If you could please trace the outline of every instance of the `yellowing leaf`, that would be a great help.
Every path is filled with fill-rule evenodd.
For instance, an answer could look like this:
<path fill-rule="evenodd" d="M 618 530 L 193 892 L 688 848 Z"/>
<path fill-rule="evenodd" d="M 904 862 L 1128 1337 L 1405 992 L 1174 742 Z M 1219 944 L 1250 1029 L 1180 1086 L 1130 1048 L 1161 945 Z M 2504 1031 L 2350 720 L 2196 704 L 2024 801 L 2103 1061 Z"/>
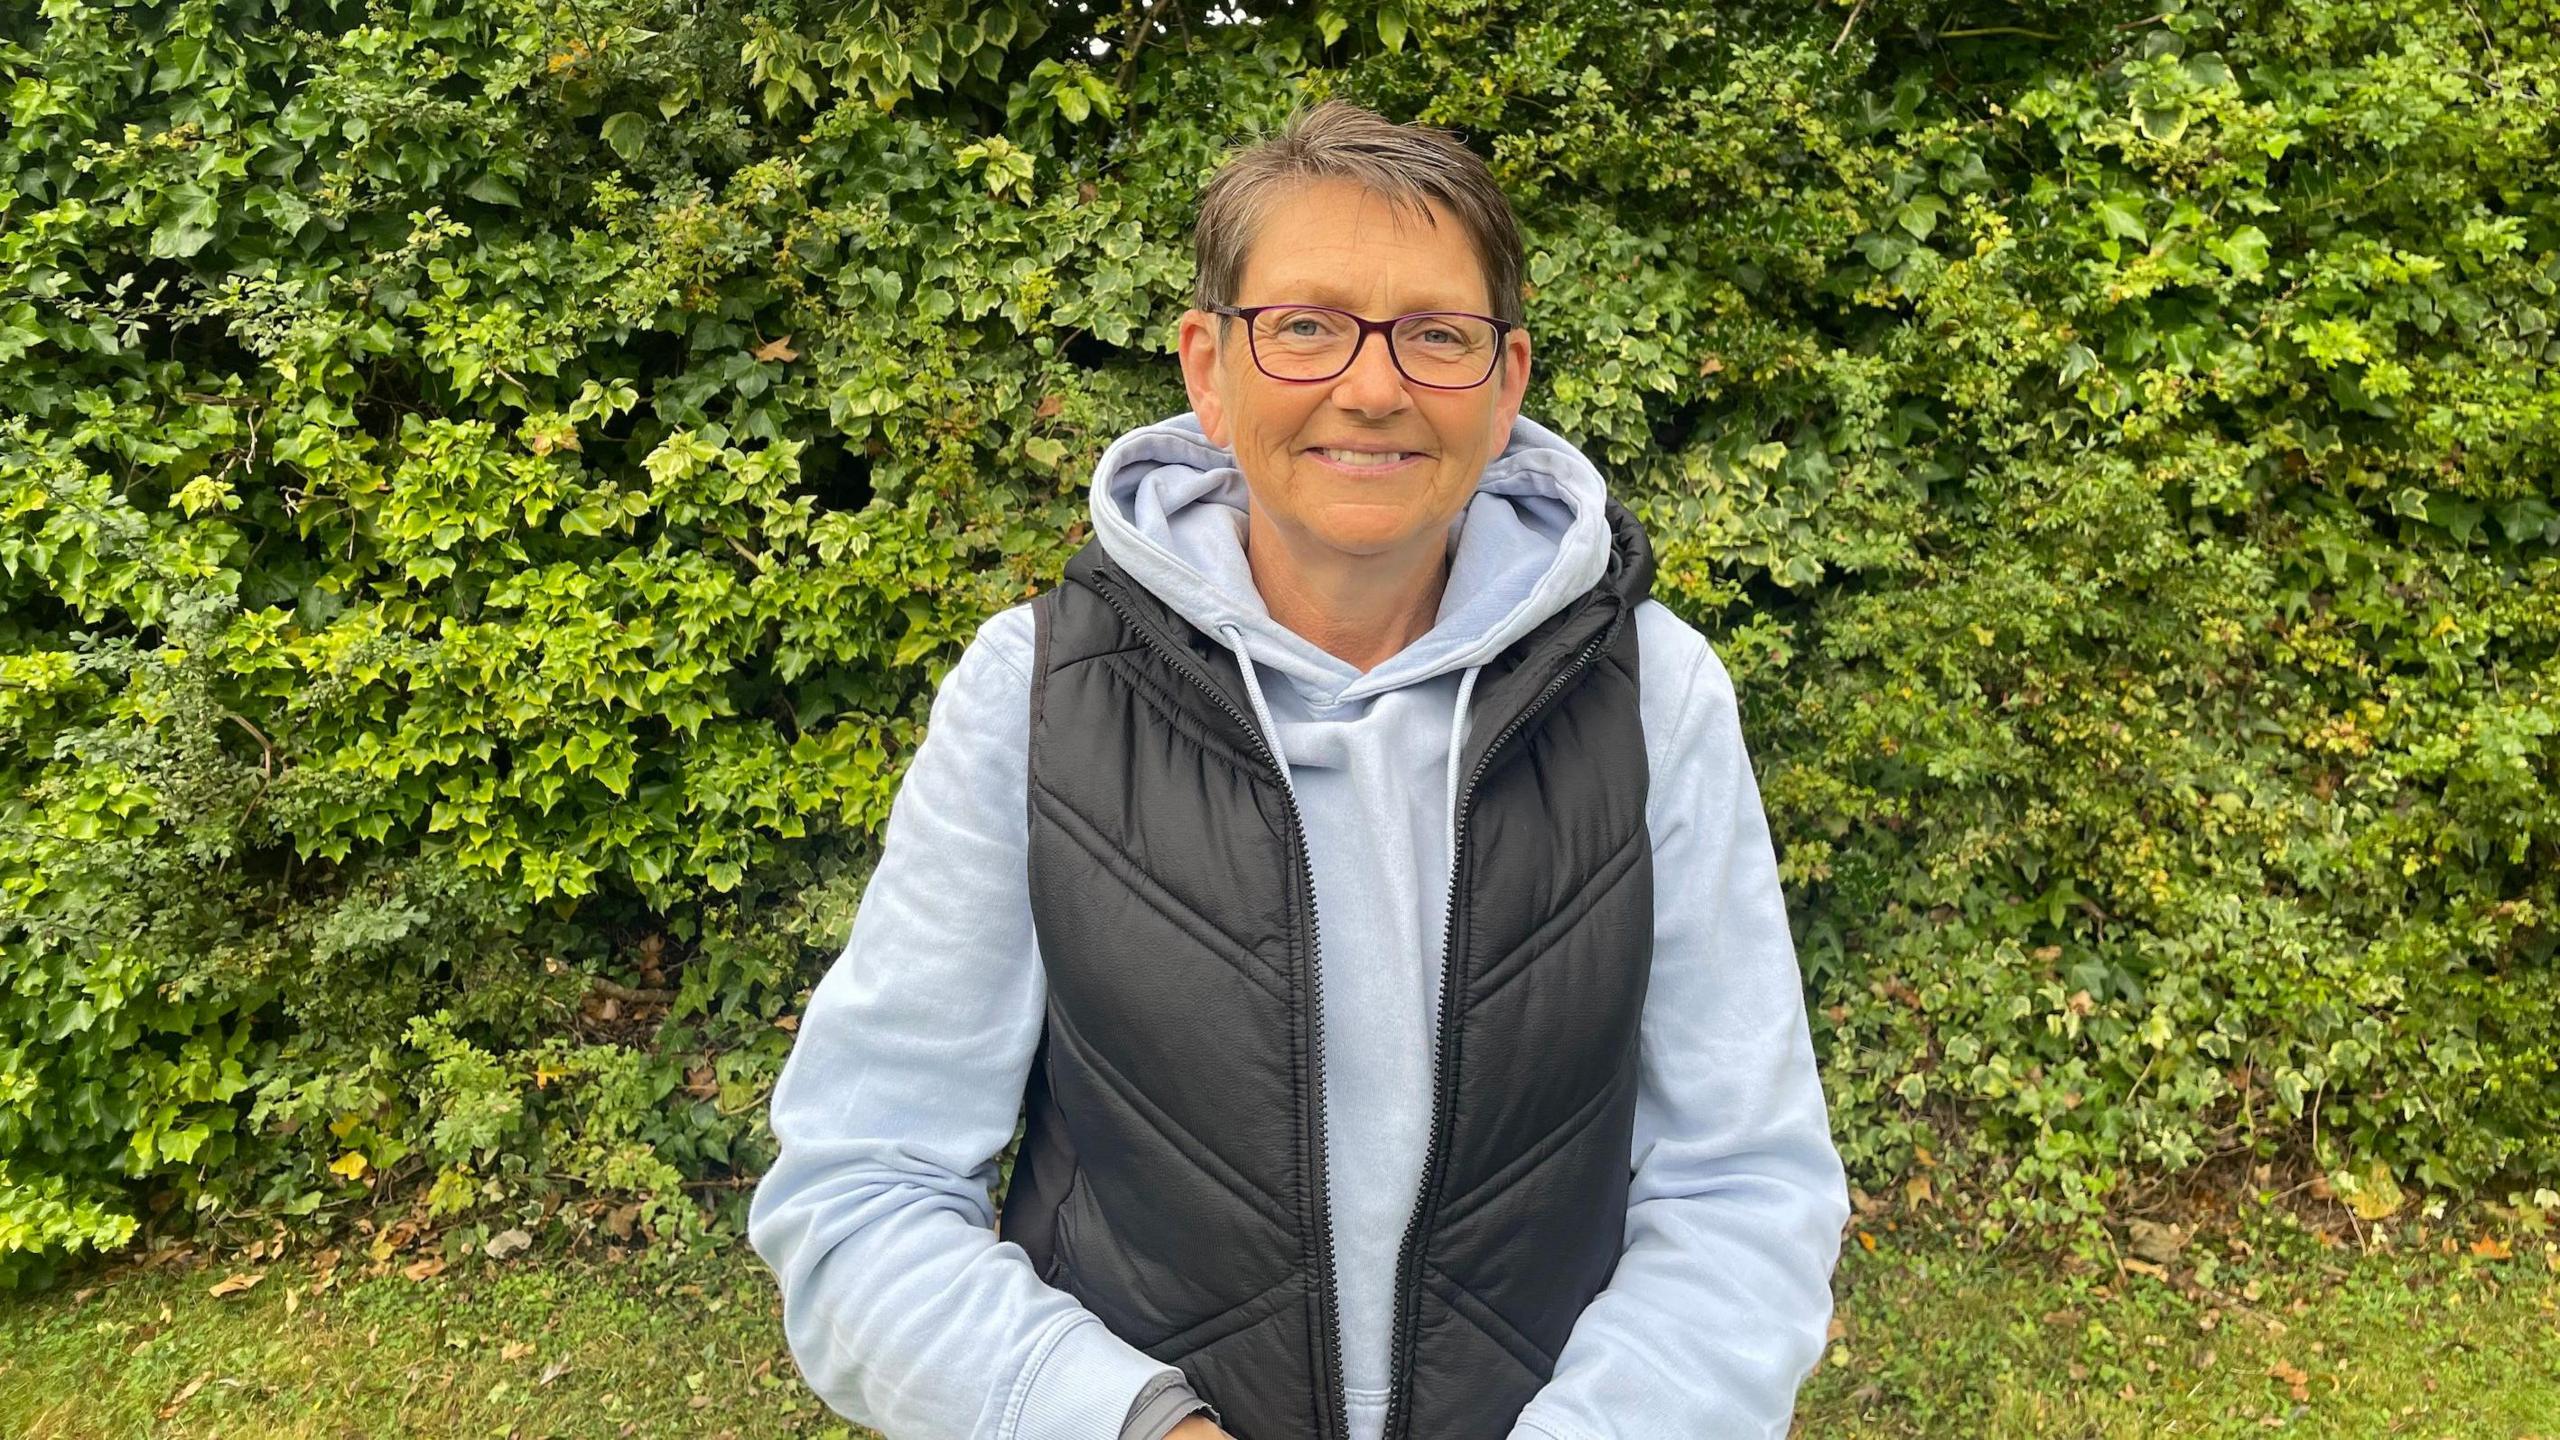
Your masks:
<path fill-rule="evenodd" d="M 370 1166 L 367 1157 L 360 1151 L 350 1150 L 331 1163 L 330 1171 L 350 1180 L 360 1178 Z"/>
<path fill-rule="evenodd" d="M 2402 1207 L 2405 1196 L 2387 1167 L 2377 1160 L 2346 1194 L 2348 1207 L 2360 1218 L 2367 1221 L 2376 1221 L 2389 1217 Z"/>

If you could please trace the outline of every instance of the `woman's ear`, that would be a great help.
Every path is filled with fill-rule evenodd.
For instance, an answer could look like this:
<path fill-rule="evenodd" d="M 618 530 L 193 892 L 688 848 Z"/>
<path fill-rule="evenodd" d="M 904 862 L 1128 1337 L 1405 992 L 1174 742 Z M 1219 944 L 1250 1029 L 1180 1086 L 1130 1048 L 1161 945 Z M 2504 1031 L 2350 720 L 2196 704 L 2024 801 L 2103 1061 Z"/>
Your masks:
<path fill-rule="evenodd" d="M 1224 370 L 1220 354 L 1222 317 L 1196 308 L 1185 311 L 1178 330 L 1178 351 L 1188 398 L 1208 440 L 1223 447 L 1230 444 L 1221 378 Z"/>
<path fill-rule="evenodd" d="M 1498 455 L 1507 441 L 1513 422 L 1519 414 L 1531 373 L 1531 341 L 1524 327 L 1506 334 L 1500 374 L 1495 382 L 1500 390 L 1493 417 L 1495 424 L 1493 453 Z"/>

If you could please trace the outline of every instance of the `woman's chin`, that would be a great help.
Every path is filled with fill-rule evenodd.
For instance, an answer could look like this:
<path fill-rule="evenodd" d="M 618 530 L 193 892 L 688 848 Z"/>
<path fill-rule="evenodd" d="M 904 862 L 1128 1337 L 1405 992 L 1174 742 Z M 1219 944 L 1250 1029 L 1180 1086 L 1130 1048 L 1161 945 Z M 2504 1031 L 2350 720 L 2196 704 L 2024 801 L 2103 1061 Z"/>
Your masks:
<path fill-rule="evenodd" d="M 1421 530 L 1416 517 L 1409 512 L 1399 512 L 1391 516 L 1365 514 L 1334 518 L 1315 527 L 1315 534 L 1330 548 L 1341 553 L 1365 556 L 1387 555 L 1414 545 Z"/>

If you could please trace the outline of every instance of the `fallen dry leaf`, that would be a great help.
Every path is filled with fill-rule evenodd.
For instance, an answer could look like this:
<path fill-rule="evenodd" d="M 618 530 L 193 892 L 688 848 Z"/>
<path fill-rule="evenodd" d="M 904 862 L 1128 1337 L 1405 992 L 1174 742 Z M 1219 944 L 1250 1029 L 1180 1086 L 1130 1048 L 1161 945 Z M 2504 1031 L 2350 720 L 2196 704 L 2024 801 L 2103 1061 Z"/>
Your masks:
<path fill-rule="evenodd" d="M 610 1211 L 604 1222 L 604 1227 L 614 1238 L 627 1238 L 632 1234 L 642 1208 L 637 1201 Z"/>
<path fill-rule="evenodd" d="M 2469 1248 L 2471 1254 L 2487 1259 L 2504 1260 L 2511 1258 L 2512 1252 L 2509 1243 L 2492 1236 L 2482 1236 L 2472 1242 Z"/>
<path fill-rule="evenodd" d="M 210 1288 L 209 1293 L 212 1297 L 219 1298 L 245 1292 L 253 1288 L 265 1278 L 264 1272 L 232 1274 Z"/>
<path fill-rule="evenodd" d="M 2128 1244 L 2134 1254 L 2157 1265 L 2165 1266 L 2173 1263 L 2192 1238 L 2192 1231 L 2186 1227 L 2134 1219 L 2128 1222 Z"/>
<path fill-rule="evenodd" d="M 754 358 L 760 361 L 791 361 L 800 357 L 789 345 L 790 336 L 786 335 L 756 347 L 753 351 Z"/>
<path fill-rule="evenodd" d="M 483 1247 L 486 1254 L 492 1259 L 503 1259 L 530 1246 L 532 1238 L 528 1232 L 520 1228 L 512 1228 L 491 1238 Z"/>
<path fill-rule="evenodd" d="M 159 1418 L 166 1419 L 172 1416 L 195 1394 L 200 1390 L 210 1377 L 210 1372 L 203 1372 L 188 1382 L 157 1412 Z"/>
<path fill-rule="evenodd" d="M 509 1341 L 502 1344 L 501 1357 L 503 1361 L 512 1362 L 531 1356 L 536 1347 L 531 1342 Z"/>
<path fill-rule="evenodd" d="M 2307 1400 L 2309 1396 L 2308 1385 L 2309 1376 L 2306 1372 L 2283 1361 L 2278 1361 L 2269 1368 L 2268 1375 L 2287 1385 L 2291 1398 L 2298 1401 Z"/>
<path fill-rule="evenodd" d="M 430 1256 L 414 1262 L 403 1268 L 402 1273 L 411 1281 L 422 1281 L 441 1273 L 446 1269 L 447 1263 L 441 1256 Z"/>

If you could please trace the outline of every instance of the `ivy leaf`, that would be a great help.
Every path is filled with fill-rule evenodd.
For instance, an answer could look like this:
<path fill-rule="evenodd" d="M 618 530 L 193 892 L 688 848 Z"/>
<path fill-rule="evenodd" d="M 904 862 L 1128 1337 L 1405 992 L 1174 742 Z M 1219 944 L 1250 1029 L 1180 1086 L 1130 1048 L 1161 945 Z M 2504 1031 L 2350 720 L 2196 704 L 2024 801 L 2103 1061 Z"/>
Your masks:
<path fill-rule="evenodd" d="M 192 184 L 185 184 L 172 191 L 173 206 L 169 217 L 153 233 L 149 251 L 154 258 L 182 258 L 195 254 L 213 239 L 221 212 L 218 197 Z"/>
<path fill-rule="evenodd" d="M 2109 234 L 2144 244 L 2148 243 L 2147 230 L 2140 217 L 2141 204 L 2138 197 L 2120 194 L 2102 198 L 2095 207 L 2095 212 Z"/>
<path fill-rule="evenodd" d="M 464 194 L 487 203 L 520 208 L 522 202 L 521 195 L 512 183 L 493 173 L 484 173 L 473 180 L 464 190 Z"/>
<path fill-rule="evenodd" d="M 625 110 L 614 114 L 605 121 L 602 128 L 602 138 L 627 162 L 636 162 L 645 150 L 648 125 L 644 117 L 634 111 Z"/>
<path fill-rule="evenodd" d="M 1918 240 L 1924 240 L 1932 233 L 1935 223 L 1947 210 L 1945 202 L 1937 195 L 1924 193 L 1905 203 L 1897 213 L 1896 220 L 1900 227 Z"/>
<path fill-rule="evenodd" d="M 1391 52 L 1400 52 L 1407 34 L 1407 18 L 1402 8 L 1386 8 L 1379 13 L 1378 20 L 1379 36 Z"/>
<path fill-rule="evenodd" d="M 2264 232 L 2254 225 L 2244 225 L 2225 238 L 2210 242 L 2208 249 L 2239 278 L 2253 278 L 2264 273 L 2267 267 L 2268 239 Z"/>
<path fill-rule="evenodd" d="M 2183 107 L 2154 107 L 2145 106 L 2135 108 L 2135 126 L 2147 138 L 2157 143 L 2166 144 L 2174 143 L 2184 134 L 2190 119 L 2190 112 Z"/>

